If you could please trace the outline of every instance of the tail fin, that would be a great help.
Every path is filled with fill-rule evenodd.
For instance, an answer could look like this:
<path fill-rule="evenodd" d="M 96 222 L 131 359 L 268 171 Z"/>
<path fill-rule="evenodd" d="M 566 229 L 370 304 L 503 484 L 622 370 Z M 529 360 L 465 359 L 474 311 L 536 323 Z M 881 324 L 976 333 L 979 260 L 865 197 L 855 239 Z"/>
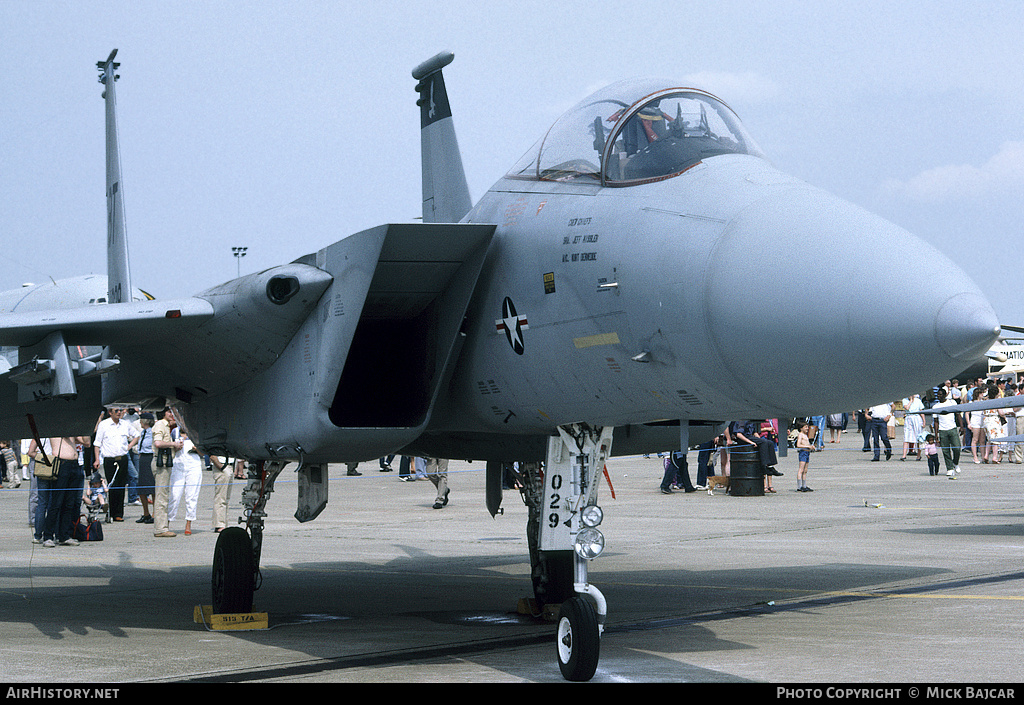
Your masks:
<path fill-rule="evenodd" d="M 121 170 L 116 121 L 116 105 L 114 85 L 119 76 L 114 73 L 121 64 L 113 62 L 118 49 L 114 49 L 106 60 L 96 62 L 100 73 L 99 82 L 105 85 L 103 96 L 105 101 L 106 125 L 106 192 L 108 216 L 107 241 L 107 251 L 108 303 L 131 302 L 133 294 L 130 275 L 121 176 Z"/>
<path fill-rule="evenodd" d="M 421 107 L 421 126 L 423 221 L 429 223 L 436 222 L 457 223 L 471 210 L 472 204 L 457 142 L 449 103 L 441 70 L 455 58 L 451 52 L 442 52 L 413 69 L 412 75 L 418 82 L 416 89 L 420 95 L 417 105 Z"/>

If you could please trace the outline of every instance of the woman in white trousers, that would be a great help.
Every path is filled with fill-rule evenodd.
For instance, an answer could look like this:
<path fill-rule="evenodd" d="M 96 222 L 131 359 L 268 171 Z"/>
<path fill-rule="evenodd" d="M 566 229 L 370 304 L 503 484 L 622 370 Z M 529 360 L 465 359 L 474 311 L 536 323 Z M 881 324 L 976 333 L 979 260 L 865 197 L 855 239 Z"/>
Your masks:
<path fill-rule="evenodd" d="M 191 524 L 196 518 L 198 499 L 202 483 L 203 460 L 197 448 L 188 438 L 185 432 L 175 428 L 175 432 L 180 432 L 180 439 L 183 443 L 182 448 L 175 454 L 172 468 L 170 494 L 168 505 L 168 521 L 173 521 L 176 517 L 179 506 L 184 502 L 185 516 L 185 535 L 191 535 Z"/>

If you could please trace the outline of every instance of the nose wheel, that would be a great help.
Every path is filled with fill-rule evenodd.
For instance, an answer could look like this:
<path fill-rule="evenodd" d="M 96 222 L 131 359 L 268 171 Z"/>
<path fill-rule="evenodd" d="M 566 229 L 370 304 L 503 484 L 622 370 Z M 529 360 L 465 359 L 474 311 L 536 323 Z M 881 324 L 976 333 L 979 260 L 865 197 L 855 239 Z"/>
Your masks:
<path fill-rule="evenodd" d="M 564 678 L 570 681 L 589 681 L 595 674 L 600 654 L 600 634 L 597 613 L 589 600 L 578 595 L 562 603 L 558 622 L 556 645 L 559 667 Z"/>

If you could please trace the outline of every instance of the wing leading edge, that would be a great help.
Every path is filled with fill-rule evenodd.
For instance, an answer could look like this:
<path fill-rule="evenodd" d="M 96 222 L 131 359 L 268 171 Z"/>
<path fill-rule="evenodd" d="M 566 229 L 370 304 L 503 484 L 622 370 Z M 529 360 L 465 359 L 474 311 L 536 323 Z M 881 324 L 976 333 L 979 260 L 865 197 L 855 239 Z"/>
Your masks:
<path fill-rule="evenodd" d="M 135 340 L 142 338 L 156 342 L 172 338 L 186 332 L 214 315 L 214 308 L 207 300 L 194 297 L 185 299 L 158 301 L 140 301 L 66 309 L 20 312 L 0 315 L 0 345 L 16 346 L 22 348 L 36 345 L 53 332 L 61 332 L 67 345 L 95 346 L 116 344 L 120 341 Z"/>

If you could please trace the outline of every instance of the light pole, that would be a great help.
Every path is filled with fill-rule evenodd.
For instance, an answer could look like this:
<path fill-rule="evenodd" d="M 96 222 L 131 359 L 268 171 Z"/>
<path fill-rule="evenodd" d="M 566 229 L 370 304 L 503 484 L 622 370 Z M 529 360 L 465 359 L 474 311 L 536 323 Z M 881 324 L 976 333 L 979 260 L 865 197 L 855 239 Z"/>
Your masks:
<path fill-rule="evenodd" d="M 241 258 L 246 255 L 247 247 L 232 247 L 233 254 L 236 259 L 237 267 L 237 277 L 240 277 L 240 266 Z"/>

